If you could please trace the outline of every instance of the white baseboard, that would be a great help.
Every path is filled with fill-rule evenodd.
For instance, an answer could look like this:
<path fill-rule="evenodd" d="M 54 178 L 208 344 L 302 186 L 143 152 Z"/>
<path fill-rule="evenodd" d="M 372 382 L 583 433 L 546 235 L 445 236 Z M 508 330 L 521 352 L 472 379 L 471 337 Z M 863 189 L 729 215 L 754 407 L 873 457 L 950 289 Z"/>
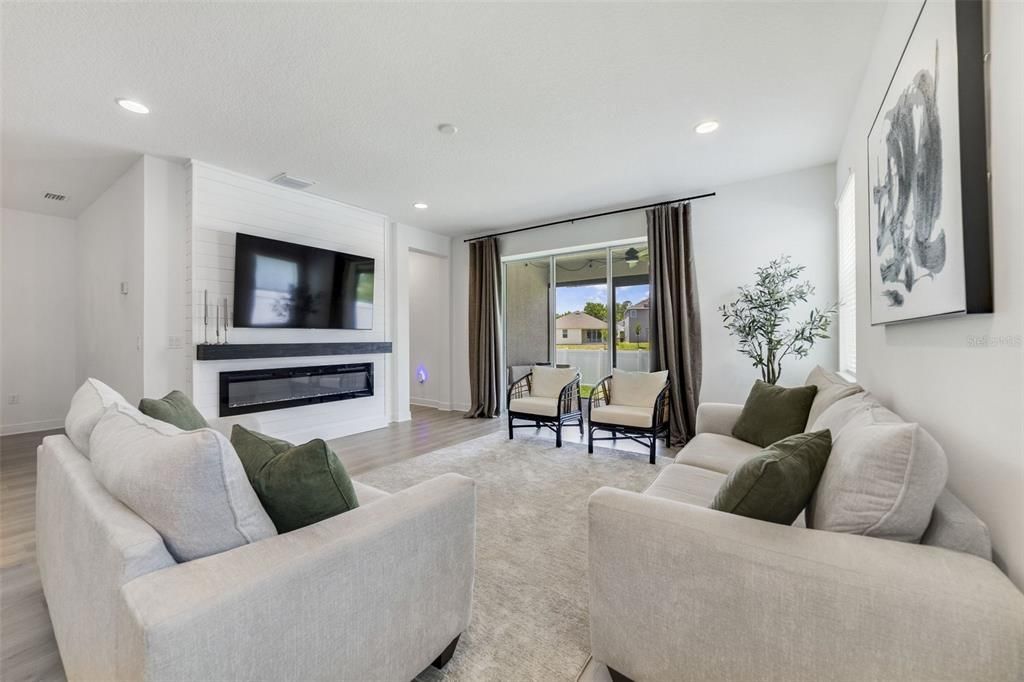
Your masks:
<path fill-rule="evenodd" d="M 451 404 L 449 403 L 431 399 L 424 398 L 410 397 L 410 404 L 425 407 L 435 408 L 441 411 L 451 411 Z"/>
<path fill-rule="evenodd" d="M 0 426 L 0 435 L 11 435 L 64 428 L 64 419 L 49 419 L 39 421 L 19 423 Z"/>

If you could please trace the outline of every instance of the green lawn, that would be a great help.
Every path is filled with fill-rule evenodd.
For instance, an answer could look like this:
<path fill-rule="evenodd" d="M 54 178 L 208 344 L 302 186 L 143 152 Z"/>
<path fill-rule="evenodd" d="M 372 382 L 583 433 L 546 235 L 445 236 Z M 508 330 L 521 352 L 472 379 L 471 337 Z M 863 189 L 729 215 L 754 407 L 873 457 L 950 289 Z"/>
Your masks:
<path fill-rule="evenodd" d="M 557 348 L 561 350 L 575 350 L 598 351 L 604 351 L 608 349 L 602 344 L 557 344 Z M 637 343 L 623 342 L 616 343 L 616 349 L 624 351 L 649 350 L 650 345 L 646 342 Z"/>

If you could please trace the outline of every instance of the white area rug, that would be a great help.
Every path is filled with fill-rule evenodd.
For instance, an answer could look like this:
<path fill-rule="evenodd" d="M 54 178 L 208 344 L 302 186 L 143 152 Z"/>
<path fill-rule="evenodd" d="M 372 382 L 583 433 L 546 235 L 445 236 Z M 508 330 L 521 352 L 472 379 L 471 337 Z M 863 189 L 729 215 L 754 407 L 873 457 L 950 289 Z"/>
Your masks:
<path fill-rule="evenodd" d="M 589 456 L 585 446 L 567 443 L 557 450 L 552 441 L 518 433 L 511 443 L 504 434 L 493 434 L 359 475 L 357 480 L 393 493 L 446 472 L 455 472 L 477 480 L 476 575 L 472 623 L 461 639 L 455 655 L 443 671 L 428 669 L 416 679 L 457 681 L 512 680 L 575 680 L 589 658 L 589 631 L 587 607 L 587 497 L 604 485 L 641 492 L 670 460 L 661 457 L 656 465 L 649 465 L 646 454 L 599 449 Z"/>

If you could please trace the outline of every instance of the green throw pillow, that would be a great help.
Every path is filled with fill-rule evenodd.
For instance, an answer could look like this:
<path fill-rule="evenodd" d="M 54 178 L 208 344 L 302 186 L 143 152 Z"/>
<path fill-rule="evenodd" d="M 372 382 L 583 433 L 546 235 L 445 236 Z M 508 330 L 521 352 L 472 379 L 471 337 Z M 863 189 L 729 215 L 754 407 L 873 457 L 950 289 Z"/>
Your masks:
<path fill-rule="evenodd" d="M 758 380 L 754 383 L 732 432 L 733 437 L 759 446 L 763 448 L 791 435 L 804 432 L 808 417 L 817 389 L 815 385 L 785 388 Z"/>
<path fill-rule="evenodd" d="M 832 438 L 829 430 L 793 435 L 763 449 L 761 453 L 748 459 L 730 473 L 713 500 L 710 508 L 756 519 L 788 525 L 793 523 L 808 503 L 822 475 L 831 450 Z"/>
<path fill-rule="evenodd" d="M 280 534 L 307 526 L 358 507 L 358 503 L 352 482 L 340 460 L 322 439 L 315 439 L 301 445 L 295 445 L 234 425 L 231 436 L 231 442 L 260 501 Z"/>
<path fill-rule="evenodd" d="M 141 398 L 138 409 L 144 414 L 152 418 L 169 423 L 181 429 L 190 431 L 202 428 L 207 428 L 209 424 L 187 396 L 178 390 L 174 390 L 161 399 Z"/>

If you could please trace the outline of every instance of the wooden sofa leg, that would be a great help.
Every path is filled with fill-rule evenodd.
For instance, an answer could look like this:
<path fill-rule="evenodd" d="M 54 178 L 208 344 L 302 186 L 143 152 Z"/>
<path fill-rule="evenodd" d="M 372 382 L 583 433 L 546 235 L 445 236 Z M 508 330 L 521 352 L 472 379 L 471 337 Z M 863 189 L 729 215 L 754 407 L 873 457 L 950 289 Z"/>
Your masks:
<path fill-rule="evenodd" d="M 448 663 L 453 656 L 457 646 L 459 639 L 461 635 L 457 635 L 450 643 L 440 655 L 431 664 L 434 668 L 441 669 Z"/>
<path fill-rule="evenodd" d="M 630 678 L 623 674 L 609 667 L 607 669 L 613 682 L 633 682 Z"/>

